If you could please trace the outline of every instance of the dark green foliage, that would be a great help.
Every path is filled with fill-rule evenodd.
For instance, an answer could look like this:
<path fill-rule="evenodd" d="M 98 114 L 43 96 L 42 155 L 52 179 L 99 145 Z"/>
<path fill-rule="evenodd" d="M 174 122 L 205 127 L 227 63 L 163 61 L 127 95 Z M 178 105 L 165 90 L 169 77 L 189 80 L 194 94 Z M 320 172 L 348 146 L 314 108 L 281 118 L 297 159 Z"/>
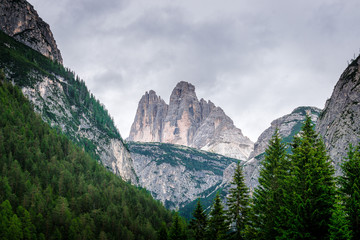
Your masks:
<path fill-rule="evenodd" d="M 208 227 L 209 227 L 207 234 L 208 234 L 208 238 L 206 239 L 213 240 L 217 240 L 226 239 L 226 235 L 228 230 L 228 225 L 223 207 L 223 206 L 220 199 L 220 195 L 217 193 L 211 210 L 210 215 Z"/>
<path fill-rule="evenodd" d="M 353 235 L 352 239 L 360 239 L 360 146 L 353 148 L 350 144 L 350 150 L 349 148 L 347 160 L 342 165 L 343 176 L 340 178 L 341 188 L 340 190 L 343 196 L 346 214 L 350 223 L 350 229 Z"/>
<path fill-rule="evenodd" d="M 333 210 L 335 199 L 335 192 L 334 169 L 331 164 L 325 150 L 324 144 L 315 131 L 311 118 L 307 116 L 303 127 L 299 135 L 294 137 L 292 145 L 291 165 L 289 175 L 286 179 L 285 183 L 286 189 L 282 197 L 284 202 L 279 222 L 277 227 L 281 234 L 280 239 L 328 239 L 329 225 Z"/>
<path fill-rule="evenodd" d="M 234 225 L 232 230 L 234 231 L 233 235 L 235 239 L 244 239 L 245 233 L 245 229 L 249 222 L 249 217 L 248 219 L 250 203 L 249 194 L 249 190 L 245 184 L 243 175 L 242 168 L 238 162 L 237 167 L 234 174 L 233 179 L 231 183 L 234 187 L 230 189 L 229 194 L 229 198 L 228 196 L 227 201 L 228 209 L 227 214 L 229 222 Z"/>
<path fill-rule="evenodd" d="M 158 232 L 158 240 L 167 240 L 168 238 L 168 234 L 167 230 L 166 223 L 163 222 L 159 231 Z"/>
<path fill-rule="evenodd" d="M 69 138 L 86 151 L 94 158 L 99 159 L 95 144 L 87 139 L 74 134 L 80 123 L 78 117 L 84 115 L 103 133 L 104 137 L 118 139 L 124 142 L 114 124 L 113 120 L 105 108 L 89 91 L 86 86 L 84 81 L 79 79 L 71 70 L 65 68 L 60 64 L 49 59 L 36 51 L 21 43 L 16 41 L 1 31 L 0 32 L 0 69 L 3 69 L 8 76 L 9 80 L 13 81 L 17 85 L 21 87 L 25 86 L 32 87 L 37 83 L 41 81 L 46 77 L 60 84 L 65 92 L 64 100 L 67 109 L 71 109 L 72 119 L 65 119 L 67 131 L 64 132 Z M 54 114 L 45 103 L 42 114 L 42 117 L 48 121 L 52 121 L 58 123 L 59 119 Z M 0 81 L 5 75 L 0 73 Z M 63 77 L 63 81 L 56 80 Z"/>
<path fill-rule="evenodd" d="M 335 204 L 334 209 L 332 213 L 332 215 L 330 219 L 329 230 L 329 239 L 332 240 L 348 240 L 352 239 L 352 233 L 350 229 L 349 230 L 350 225 L 350 221 L 348 220 L 345 208 L 342 204 L 342 202 L 338 196 L 337 202 Z"/>
<path fill-rule="evenodd" d="M 186 230 L 185 223 L 179 216 L 177 212 L 173 215 L 172 225 L 169 231 L 169 240 L 182 240 L 186 239 L 186 235 L 185 228 Z"/>
<path fill-rule="evenodd" d="M 261 163 L 261 167 L 259 179 L 259 186 L 254 192 L 253 203 L 254 201 L 253 212 L 255 216 L 254 221 L 252 221 L 252 227 L 258 239 L 275 239 L 279 234 L 276 227 L 277 223 L 277 219 L 280 213 L 280 209 L 282 205 L 283 185 L 284 179 L 286 175 L 286 170 L 289 166 L 289 163 L 286 157 L 286 147 L 279 134 L 277 129 L 269 142 L 268 147 L 265 152 L 264 160 Z"/>
<path fill-rule="evenodd" d="M 81 149 L 70 142 L 67 138 L 51 128 L 37 115 L 33 112 L 32 108 L 19 89 L 6 82 L 0 82 L 0 190 L 1 216 L 0 239 L 22 238 L 31 239 L 99 239 L 157 239 L 156 231 L 160 229 L 162 222 L 170 223 L 171 219 L 170 213 L 162 206 L 160 202 L 154 201 L 150 194 L 144 190 L 140 190 L 123 181 L 100 165 Z"/>
<path fill-rule="evenodd" d="M 193 231 L 195 240 L 196 239 L 199 240 L 205 239 L 206 235 L 207 225 L 208 219 L 207 221 L 207 216 L 201 204 L 200 199 L 198 199 L 196 207 L 193 213 L 193 217 L 190 222 L 189 227 Z"/>

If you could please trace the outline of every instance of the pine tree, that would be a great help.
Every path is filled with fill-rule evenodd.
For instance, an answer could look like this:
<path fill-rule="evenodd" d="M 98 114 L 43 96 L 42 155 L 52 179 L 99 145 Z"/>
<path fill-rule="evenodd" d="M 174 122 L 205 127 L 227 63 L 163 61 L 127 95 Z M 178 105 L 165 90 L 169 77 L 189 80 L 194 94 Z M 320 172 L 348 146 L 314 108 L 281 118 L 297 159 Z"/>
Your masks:
<path fill-rule="evenodd" d="M 199 198 L 196 207 L 193 213 L 193 217 L 190 222 L 189 228 L 193 230 L 195 239 L 200 240 L 205 239 L 205 234 L 207 226 L 207 216 L 203 209 Z"/>
<path fill-rule="evenodd" d="M 252 225 L 256 234 L 256 239 L 275 239 L 279 234 L 276 227 L 282 204 L 282 200 L 281 197 L 284 190 L 284 181 L 286 170 L 289 166 L 286 156 L 286 147 L 279 134 L 277 129 L 269 142 L 268 147 L 265 151 L 265 157 L 261 163 L 261 167 L 259 179 L 259 185 L 254 192 L 254 204 L 253 208 L 254 218 Z"/>
<path fill-rule="evenodd" d="M 231 224 L 234 224 L 234 234 L 235 239 L 244 239 L 244 232 L 249 220 L 248 217 L 250 200 L 249 197 L 249 191 L 247 187 L 244 182 L 244 178 L 242 168 L 238 162 L 233 178 L 233 180 L 231 183 L 234 187 L 230 189 L 229 193 L 229 197 L 227 199 L 228 210 L 227 213 L 228 219 Z"/>
<path fill-rule="evenodd" d="M 158 232 L 158 238 L 156 239 L 161 240 L 167 240 L 168 238 L 168 234 L 166 224 L 164 221 L 161 225 L 160 230 Z"/>
<path fill-rule="evenodd" d="M 344 197 L 345 210 L 347 214 L 350 225 L 350 229 L 352 230 L 353 238 L 351 239 L 360 239 L 360 146 L 353 148 L 350 144 L 350 148 L 348 154 L 347 161 L 343 163 L 342 167 L 343 175 L 340 179 L 341 187 L 341 191 Z"/>
<path fill-rule="evenodd" d="M 215 198 L 214 201 L 211 212 L 210 211 L 210 216 L 208 228 L 208 239 L 211 240 L 218 240 L 225 239 L 228 228 L 228 225 L 226 220 L 226 216 L 224 212 L 223 206 L 220 199 L 219 193 L 217 193 Z"/>
<path fill-rule="evenodd" d="M 343 206 L 342 201 L 338 195 L 332 215 L 330 219 L 329 230 L 329 239 L 332 240 L 348 240 L 352 239 L 352 233 L 350 229 L 350 221 L 348 220 L 344 205 Z"/>
<path fill-rule="evenodd" d="M 169 233 L 169 240 L 181 240 L 185 239 L 185 235 L 183 226 L 180 218 L 177 212 L 176 212 L 173 218 L 172 226 L 171 227 Z"/>
<path fill-rule="evenodd" d="M 282 219 L 277 227 L 281 232 L 279 239 L 328 239 L 329 227 L 330 219 L 332 215 L 335 199 L 335 189 L 334 170 L 325 151 L 325 147 L 322 141 L 314 130 L 314 126 L 309 116 L 306 116 L 305 122 L 299 135 L 294 137 L 292 148 L 290 175 L 286 180 L 287 190 L 283 195 L 284 201 L 281 215 Z"/>

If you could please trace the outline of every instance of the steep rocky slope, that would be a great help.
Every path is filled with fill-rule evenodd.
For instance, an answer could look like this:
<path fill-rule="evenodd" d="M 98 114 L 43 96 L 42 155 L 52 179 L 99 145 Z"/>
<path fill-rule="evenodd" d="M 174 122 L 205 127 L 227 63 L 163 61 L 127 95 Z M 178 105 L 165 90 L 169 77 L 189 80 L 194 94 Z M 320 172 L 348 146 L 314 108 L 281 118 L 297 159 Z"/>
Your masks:
<path fill-rule="evenodd" d="M 360 121 L 359 123 L 360 115 L 360 57 L 358 57 L 348 66 L 341 76 L 335 87 L 331 97 L 326 103 L 325 107 L 318 120 L 316 129 L 323 137 L 326 147 L 331 158 L 335 165 L 336 173 L 340 175 L 340 164 L 347 153 L 349 144 L 358 145 L 360 138 Z"/>
<path fill-rule="evenodd" d="M 300 130 L 303 123 L 305 119 L 306 114 L 310 114 L 311 118 L 314 123 L 316 122 L 321 111 L 320 109 L 313 107 L 298 107 L 289 114 L 277 119 L 271 122 L 271 126 L 262 133 L 259 137 L 257 141 L 254 145 L 254 151 L 250 155 L 249 160 L 245 163 L 244 167 L 244 171 L 245 179 L 247 185 L 252 191 L 258 184 L 258 180 L 260 165 L 260 161 L 262 160 L 269 141 L 274 133 L 276 129 L 279 129 L 279 133 L 282 138 L 284 143 L 291 143 L 293 136 L 297 134 Z"/>
<path fill-rule="evenodd" d="M 199 197 L 205 197 L 215 192 L 232 178 L 232 172 L 229 177 L 227 168 L 234 165 L 238 160 L 184 146 L 164 143 L 150 143 L 130 142 L 129 147 L 134 164 L 135 170 L 139 178 L 140 185 L 150 191 L 154 197 L 164 203 L 167 208 L 174 209 L 182 208 Z"/>
<path fill-rule="evenodd" d="M 55 60 L 62 64 L 62 57 L 52 33 L 48 24 L 43 21 L 38 15 L 31 4 L 24 0 L 0 0 L 0 27 L 2 31 L 28 46 L 53 60 Z"/>
<path fill-rule="evenodd" d="M 147 142 L 156 142 L 169 143 L 188 146 L 220 154 L 237 159 L 246 160 L 253 149 L 253 143 L 246 137 L 242 133 L 240 129 L 236 128 L 233 122 L 224 112 L 220 107 L 216 107 L 211 101 L 198 100 L 195 92 L 195 88 L 192 84 L 185 82 L 179 82 L 174 89 L 170 97 L 169 106 L 153 91 L 146 93 L 140 100 L 134 122 L 132 125 L 128 140 L 132 141 Z"/>
<path fill-rule="evenodd" d="M 54 62 L 19 42 L 6 35 L 0 31 L 0 69 L 3 69 L 8 79 L 21 88 L 23 92 L 34 105 L 35 111 L 41 114 L 42 118 L 52 126 L 62 130 L 68 136 L 92 155 L 103 163 L 108 169 L 122 177 L 124 179 L 136 183 L 137 178 L 133 168 L 133 163 L 129 153 L 124 144 L 122 139 L 111 118 L 103 105 L 90 94 L 83 81 L 79 80 L 74 73 L 64 68 L 61 64 Z"/>

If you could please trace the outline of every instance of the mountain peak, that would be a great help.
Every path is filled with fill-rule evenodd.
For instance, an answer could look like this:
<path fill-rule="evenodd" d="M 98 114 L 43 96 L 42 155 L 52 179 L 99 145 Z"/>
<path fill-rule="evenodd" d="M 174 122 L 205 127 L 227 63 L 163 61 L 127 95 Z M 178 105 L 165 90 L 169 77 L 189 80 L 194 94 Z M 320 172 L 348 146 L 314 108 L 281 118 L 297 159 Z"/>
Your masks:
<path fill-rule="evenodd" d="M 60 63 L 63 62 L 61 54 L 48 24 L 41 19 L 36 11 L 31 4 L 24 0 L 19 1 L 9 0 L 2 0 L 0 6 L 0 29 L 8 35 L 37 51 L 47 57 Z"/>
<path fill-rule="evenodd" d="M 235 127 L 232 120 L 228 117 L 220 107 L 216 107 L 211 101 L 207 101 L 203 99 L 198 100 L 195 91 L 195 86 L 185 81 L 181 81 L 175 86 L 170 97 L 169 106 L 152 90 L 146 93 L 140 101 L 133 125 L 132 126 L 128 140 L 132 141 L 149 142 L 158 142 L 169 143 L 188 146 L 215 152 L 231 157 L 245 160 L 253 149 L 253 143 L 247 138 L 243 136 L 241 130 Z"/>

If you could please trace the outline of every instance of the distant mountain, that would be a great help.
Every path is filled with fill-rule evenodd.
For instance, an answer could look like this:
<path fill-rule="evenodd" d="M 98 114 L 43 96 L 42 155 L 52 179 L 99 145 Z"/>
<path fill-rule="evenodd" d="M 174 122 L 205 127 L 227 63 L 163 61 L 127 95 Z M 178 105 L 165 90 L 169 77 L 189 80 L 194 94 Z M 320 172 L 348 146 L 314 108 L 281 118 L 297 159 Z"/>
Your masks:
<path fill-rule="evenodd" d="M 45 56 L 60 63 L 63 62 L 61 54 L 48 24 L 43 21 L 38 15 L 36 11 L 31 4 L 24 0 L 0 0 L 0 29 L 8 35 L 21 42 L 44 55 Z"/>
<path fill-rule="evenodd" d="M 240 129 L 236 128 L 233 122 L 224 112 L 220 107 L 216 107 L 211 101 L 198 100 L 195 92 L 195 88 L 192 84 L 185 82 L 179 82 L 174 89 L 170 97 L 169 105 L 152 91 L 146 92 L 144 96 L 140 100 L 134 122 L 133 122 L 128 140 L 130 141 L 149 142 L 158 142 L 182 145 L 213 152 L 237 159 L 246 160 L 253 149 L 253 142 L 248 138 L 243 135 Z"/>
<path fill-rule="evenodd" d="M 335 165 L 337 175 L 341 174 L 340 165 L 347 153 L 349 144 L 357 145 L 360 141 L 360 121 L 359 123 L 360 115 L 360 56 L 355 59 L 352 62 L 345 70 L 341 76 L 334 89 L 331 98 L 327 100 L 325 107 L 318 120 L 316 129 L 323 137 L 327 150 L 331 158 Z"/>
<path fill-rule="evenodd" d="M 151 192 L 154 197 L 164 203 L 165 206 L 170 209 L 178 209 L 195 200 L 199 197 L 206 196 L 215 192 L 226 182 L 232 179 L 232 174 L 229 176 L 225 171 L 230 165 L 235 164 L 238 160 L 221 155 L 179 145 L 163 143 L 150 143 L 130 142 L 129 147 L 134 164 L 135 170 L 139 178 L 139 184 Z"/>
<path fill-rule="evenodd" d="M 68 137 L 82 147 L 111 171 L 122 177 L 125 180 L 137 183 L 137 178 L 133 167 L 133 163 L 127 148 L 120 134 L 116 128 L 112 119 L 105 108 L 88 90 L 84 82 L 77 77 L 74 72 L 64 68 L 59 62 L 55 62 L 12 38 L 0 31 L 0 67 L 4 72 L 7 78 L 19 87 L 32 103 L 35 109 L 42 117 L 47 122 L 53 127 L 61 129 Z M 18 7 L 6 8 L 5 15 L 18 16 L 25 14 L 25 19 L 33 19 L 32 8 L 29 4 L 24 1 L 2 1 L 1 9 L 9 5 Z M 29 25 L 33 24 L 35 20 L 29 20 Z M 46 31 L 46 23 L 45 28 L 41 31 Z M 7 22 L 2 22 L 3 26 Z M 42 27 L 38 23 L 37 27 Z"/>
<path fill-rule="evenodd" d="M 294 136 L 300 131 L 305 119 L 306 114 L 310 115 L 313 122 L 316 123 L 321 111 L 320 109 L 313 107 L 298 107 L 289 114 L 286 115 L 271 122 L 271 126 L 264 131 L 259 137 L 254 146 L 254 151 L 250 155 L 249 159 L 244 165 L 244 170 L 245 180 L 248 187 L 252 190 L 258 186 L 258 180 L 261 160 L 264 158 L 264 154 L 270 140 L 276 129 L 279 129 L 280 136 L 283 138 L 283 142 L 287 144 L 291 142 Z"/>

